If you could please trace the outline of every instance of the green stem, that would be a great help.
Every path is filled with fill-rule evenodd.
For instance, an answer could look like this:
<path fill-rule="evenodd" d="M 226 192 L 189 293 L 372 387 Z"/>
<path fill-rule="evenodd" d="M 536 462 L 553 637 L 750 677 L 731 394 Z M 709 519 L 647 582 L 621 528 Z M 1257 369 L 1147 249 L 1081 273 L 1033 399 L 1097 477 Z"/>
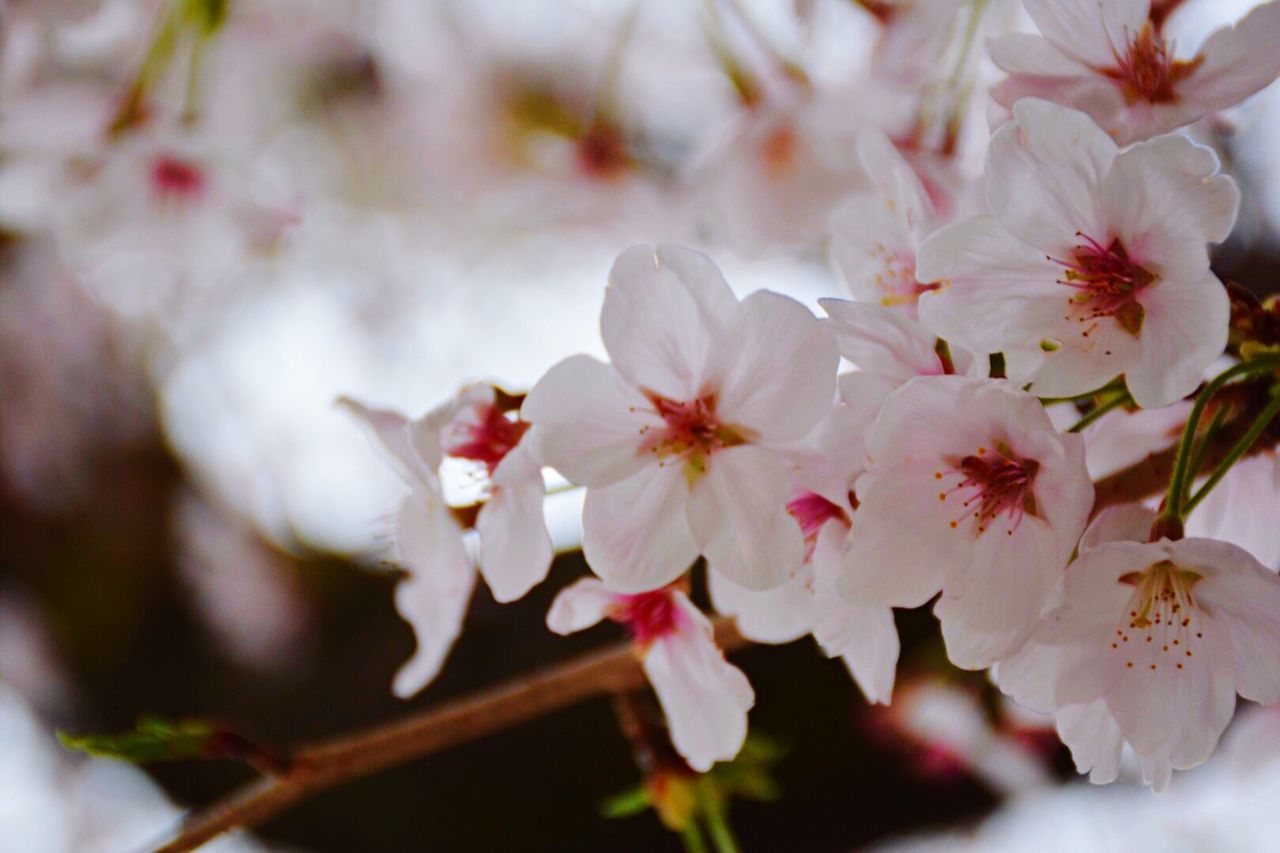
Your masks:
<path fill-rule="evenodd" d="M 1214 415 L 1209 425 L 1204 431 L 1202 436 L 1194 447 L 1190 464 L 1187 470 L 1186 487 L 1182 496 L 1183 506 L 1186 506 L 1186 502 L 1189 497 L 1189 492 L 1198 474 L 1202 469 L 1212 443 L 1216 438 L 1229 410 L 1227 406 L 1220 406 Z"/>
<path fill-rule="evenodd" d="M 1109 412 L 1125 405 L 1131 401 L 1128 393 L 1120 393 L 1105 402 L 1094 407 L 1091 411 L 1080 418 L 1068 431 L 1072 433 L 1079 433 Z"/>
<path fill-rule="evenodd" d="M 1209 402 L 1225 384 L 1233 379 L 1275 368 L 1280 365 L 1280 358 L 1270 356 L 1238 364 L 1225 371 L 1206 385 L 1198 395 L 1179 443 L 1162 517 L 1179 522 L 1185 517 L 1181 506 L 1182 496 L 1186 493 L 1190 459 L 1198 425 Z"/>
<path fill-rule="evenodd" d="M 687 853 L 709 853 L 708 847 L 703 839 L 701 832 L 696 822 L 691 820 L 688 827 L 681 831 L 680 838 Z"/>
<path fill-rule="evenodd" d="M 1189 514 L 1223 478 L 1233 465 L 1245 456 L 1270 424 L 1280 412 L 1280 387 L 1272 390 L 1272 399 L 1250 428 L 1231 450 L 1209 478 L 1188 500 L 1183 510 L 1185 514 Z"/>
<path fill-rule="evenodd" d="M 718 804 L 708 803 L 704 810 L 704 819 L 717 853 L 739 853 L 739 846 L 728 822 L 724 809 Z"/>

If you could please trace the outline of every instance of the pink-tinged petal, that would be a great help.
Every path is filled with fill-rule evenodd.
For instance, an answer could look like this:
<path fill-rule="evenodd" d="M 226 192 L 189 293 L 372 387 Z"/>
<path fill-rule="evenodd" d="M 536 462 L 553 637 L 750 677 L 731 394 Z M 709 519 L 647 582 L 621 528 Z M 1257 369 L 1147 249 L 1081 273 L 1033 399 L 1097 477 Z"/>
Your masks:
<path fill-rule="evenodd" d="M 1102 188 L 1103 203 L 1115 237 L 1121 238 L 1131 255 L 1142 261 L 1149 259 L 1166 275 L 1198 275 L 1208 268 L 1207 242 L 1220 243 L 1228 237 L 1235 223 L 1240 201 L 1240 191 L 1229 176 L 1218 174 L 1220 163 L 1213 149 L 1196 144 L 1182 135 L 1168 135 L 1136 144 L 1117 156 Z"/>
<path fill-rule="evenodd" d="M 349 397 L 342 397 L 336 402 L 365 426 L 382 454 L 406 484 L 413 486 L 436 482 L 439 459 L 432 465 L 422 459 L 410 444 L 409 421 L 404 415 L 394 411 L 369 407 Z"/>
<path fill-rule="evenodd" d="M 620 598 L 618 594 L 609 591 L 599 579 L 587 577 L 579 580 L 558 593 L 547 615 L 547 627 L 556 634 L 566 635 L 592 627 L 610 615 Z"/>
<path fill-rule="evenodd" d="M 625 251 L 613 265 L 601 315 L 601 331 L 604 344 L 616 369 L 632 384 L 672 400 L 693 400 L 706 392 L 708 358 L 720 345 L 726 330 L 737 326 L 739 304 L 720 272 L 707 257 L 688 249 L 666 245 L 658 247 L 636 246 Z"/>
<path fill-rule="evenodd" d="M 917 174 L 885 133 L 877 128 L 864 130 L 858 140 L 859 159 L 878 195 L 888 203 L 889 209 L 897 215 L 909 234 L 914 234 L 927 227 L 934 214 L 933 205 L 923 184 Z"/>
<path fill-rule="evenodd" d="M 1096 481 L 1138 463 L 1175 445 L 1180 437 L 1193 405 L 1189 400 L 1162 409 L 1130 411 L 1118 409 L 1105 415 L 1084 431 L 1090 475 Z"/>
<path fill-rule="evenodd" d="M 1090 781 L 1096 784 L 1107 784 L 1115 781 L 1119 774 L 1124 741 L 1119 727 L 1103 700 L 1099 700 L 1089 703 L 1065 707 L 1057 714 L 1056 725 L 1060 738 L 1071 750 L 1073 759 L 1078 772 L 1089 774 Z"/>
<path fill-rule="evenodd" d="M 527 437 L 534 459 L 557 470 L 573 483 L 591 486 L 607 485 L 633 475 L 653 462 L 641 448 L 644 431 L 662 427 L 663 423 L 646 398 L 630 385 L 610 366 L 585 355 L 574 355 L 556 364 L 536 384 L 522 405 L 521 416 L 533 425 Z"/>
<path fill-rule="evenodd" d="M 720 613 L 733 616 L 740 631 L 747 638 L 757 642 L 776 644 L 790 642 L 810 632 L 812 620 L 813 593 L 811 572 L 804 567 L 788 582 L 774 589 L 759 591 L 745 588 L 724 577 L 711 566 L 708 575 L 708 590 L 715 610 Z"/>
<path fill-rule="evenodd" d="M 1126 371 L 1126 384 L 1135 401 L 1145 408 L 1157 408 L 1173 404 L 1194 391 L 1200 384 L 1208 367 L 1222 354 L 1227 342 L 1231 306 L 1225 288 L 1213 274 L 1207 273 L 1197 279 L 1163 279 L 1139 296 L 1145 313 L 1140 339 L 1141 351 L 1139 360 Z"/>
<path fill-rule="evenodd" d="M 1233 26 L 1218 29 L 1207 38 L 1197 54 L 1204 62 L 1179 88 L 1179 95 L 1200 105 L 1202 113 L 1220 110 L 1233 106 L 1270 84 L 1280 75 L 1280 52 L 1274 48 L 1280 41 L 1280 2 L 1272 1 L 1255 8 Z"/>
<path fill-rule="evenodd" d="M 1085 531 L 1080 543 L 1080 551 L 1083 552 L 1108 542 L 1125 541 L 1140 543 L 1146 543 L 1157 516 L 1155 511 L 1143 504 L 1131 503 L 1109 507 L 1101 511 Z"/>
<path fill-rule="evenodd" d="M 685 626 L 673 634 L 652 644 L 643 659 L 643 666 L 666 715 L 673 745 L 694 771 L 707 772 L 715 762 L 734 759 L 744 742 L 747 730 L 747 713 L 754 703 L 754 693 L 744 674 L 727 661 L 713 639 L 709 623 L 682 594 L 677 593 Z"/>
<path fill-rule="evenodd" d="M 1060 50 L 1043 36 L 1029 33 L 1013 33 L 990 39 L 987 43 L 989 55 L 996 66 L 1010 74 L 1044 77 L 1079 77 L 1095 73 L 1087 64 Z"/>
<path fill-rule="evenodd" d="M 1045 101 L 1027 97 L 1013 105 L 1014 121 L 1005 124 L 993 134 L 987 160 L 988 202 L 997 221 L 1016 238 L 1053 257 L 1061 257 L 1076 244 L 1076 233 L 1096 234 L 1105 231 L 1099 191 L 1118 151 L 1116 144 L 1086 114 Z"/>
<path fill-rule="evenodd" d="M 725 423 L 747 429 L 766 442 L 781 442 L 802 439 L 834 405 L 838 356 L 833 339 L 806 308 L 793 299 L 767 291 L 757 291 L 741 304 L 742 327 L 735 346 L 725 346 L 713 355 L 721 381 L 717 396 L 717 416 Z"/>
<path fill-rule="evenodd" d="M 955 558 L 955 542 L 946 507 L 936 499 L 936 489 L 926 488 L 933 479 L 933 471 L 927 466 L 917 466 L 911 470 L 871 471 L 859 478 L 856 488 L 860 503 L 844 560 L 844 571 L 839 582 L 840 593 L 849 604 L 917 607 L 926 602 L 942 588 L 945 569 Z M 903 527 L 907 519 L 918 532 L 907 534 Z"/>
<path fill-rule="evenodd" d="M 689 489 L 683 464 L 669 465 L 652 464 L 637 474 L 611 485 L 588 489 L 583 512 L 583 552 L 586 560 L 611 589 L 631 593 L 658 589 L 681 576 L 700 553 L 686 518 L 686 508 L 689 503 Z"/>
<path fill-rule="evenodd" d="M 1074 643 L 1091 644 L 1103 647 L 1110 643 L 1116 629 L 1122 627 L 1126 608 L 1134 589 L 1120 580 L 1126 575 L 1141 571 L 1165 558 L 1165 552 L 1158 547 L 1131 541 L 1110 541 L 1085 550 L 1068 567 L 1065 574 L 1063 603 L 1045 617 L 1044 623 L 1037 632 L 1037 641 L 1059 645 Z"/>
<path fill-rule="evenodd" d="M 920 286 L 915 273 L 917 247 L 904 219 L 886 200 L 868 191 L 851 197 L 831 212 L 828 222 L 830 259 L 844 280 L 851 296 L 859 301 L 899 308 L 913 314 Z"/>
<path fill-rule="evenodd" d="M 1058 707 L 1056 696 L 1058 677 L 1063 655 L 1062 648 L 1038 642 L 1033 637 L 1023 648 L 996 664 L 992 671 L 993 679 L 1000 689 L 1022 706 L 1041 713 L 1053 713 Z"/>
<path fill-rule="evenodd" d="M 900 647 L 899 639 L 891 608 L 883 606 L 859 606 L 846 602 L 839 593 L 839 579 L 842 572 L 842 554 L 847 532 L 842 524 L 828 524 L 821 531 L 814 550 L 813 563 L 815 597 L 813 627 L 814 638 L 829 657 L 840 656 L 868 702 L 888 705 L 892 696 Z"/>
<path fill-rule="evenodd" d="M 917 376 L 943 374 L 945 369 L 936 350 L 937 340 L 936 336 L 905 315 L 871 303 L 857 303 L 834 299 L 824 299 L 819 302 L 831 319 L 826 323 L 834 336 L 841 355 L 866 372 L 876 374 L 903 383 Z"/>
<path fill-rule="evenodd" d="M 1058 48 L 1088 65 L 1099 68 L 1106 68 L 1115 63 L 1115 50 L 1127 45 L 1133 34 L 1139 31 L 1148 18 L 1151 0 L 1023 0 L 1026 10 L 1042 34 Z"/>
<path fill-rule="evenodd" d="M 1187 519 L 1186 535 L 1219 539 L 1241 547 L 1270 569 L 1280 568 L 1280 529 L 1276 525 L 1275 508 L 1280 505 L 1280 466 L 1276 452 L 1272 450 L 1256 456 L 1244 459 L 1234 465 L 1223 479 Z"/>
<path fill-rule="evenodd" d="M 1174 544 L 1172 552 L 1177 563 L 1204 575 L 1194 589 L 1205 608 L 1213 612 L 1213 627 L 1225 630 L 1229 637 L 1236 678 L 1236 690 L 1246 698 L 1266 704 L 1280 701 L 1280 577 L 1242 549 L 1232 544 L 1208 539 L 1188 538 Z"/>
<path fill-rule="evenodd" d="M 544 518 L 544 487 L 540 468 L 522 444 L 506 455 L 494 472 L 491 497 L 478 514 L 475 527 L 479 537 L 479 568 L 497 602 L 509 602 L 519 599 L 547 575 L 553 555 L 552 541 Z"/>
<path fill-rule="evenodd" d="M 706 471 L 695 483 L 687 505 L 689 526 L 708 561 L 728 579 L 748 589 L 763 590 L 776 588 L 791 579 L 803 560 L 804 545 L 800 529 L 785 507 L 791 495 L 786 462 L 777 452 L 751 445 L 743 445 L 715 452 L 708 461 Z"/>
<path fill-rule="evenodd" d="M 1018 650 L 1031 634 L 1065 569 L 1065 558 L 1050 526 L 1038 518 L 1024 517 L 1010 536 L 992 529 L 976 539 L 975 552 L 962 571 L 950 573 L 934 612 L 940 621 L 948 656 L 956 666 L 966 669 L 980 669 L 988 667 Z"/>
<path fill-rule="evenodd" d="M 436 676 L 460 631 L 475 582 L 476 572 L 464 544 L 461 532 L 441 501 L 415 493 L 402 505 L 396 528 L 396 561 L 409 575 L 396 586 L 394 602 L 399 613 L 413 628 L 417 641 L 417 650 L 395 675 L 393 692 L 402 699 L 415 694 Z"/>
<path fill-rule="evenodd" d="M 936 290 L 922 294 L 919 304 L 920 322 L 925 328 L 952 343 L 977 353 L 995 352 L 1022 345 L 1039 343 L 1039 339 L 1059 333 L 1070 292 L 1056 282 L 1062 269 L 1038 251 L 1012 237 L 992 217 L 972 218 L 936 232 L 920 247 L 917 272 L 922 281 L 942 285 Z"/>

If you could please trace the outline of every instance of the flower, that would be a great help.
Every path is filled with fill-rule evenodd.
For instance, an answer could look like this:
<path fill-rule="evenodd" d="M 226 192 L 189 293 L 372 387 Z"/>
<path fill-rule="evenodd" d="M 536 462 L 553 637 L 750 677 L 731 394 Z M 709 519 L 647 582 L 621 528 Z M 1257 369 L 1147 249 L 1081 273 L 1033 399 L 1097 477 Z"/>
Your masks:
<path fill-rule="evenodd" d="M 858 140 L 860 159 L 871 183 L 871 189 L 856 194 L 833 211 L 829 219 L 831 258 L 855 299 L 901 308 L 914 317 L 919 295 L 931 287 L 920 283 L 916 276 L 916 256 L 919 246 L 938 224 L 933 202 L 920 178 L 885 134 L 869 129 Z"/>
<path fill-rule="evenodd" d="M 1079 555 L 1065 574 L 1061 603 L 1049 614 L 1021 652 L 998 666 L 996 676 L 1000 687 L 1025 706 L 1055 713 L 1059 734 L 1072 751 L 1078 768 L 1100 784 L 1116 779 L 1123 745 L 1128 744 L 1138 756 L 1145 782 L 1160 790 L 1168 784 L 1172 769 L 1188 769 L 1207 760 L 1235 710 L 1236 694 L 1261 703 L 1280 702 L 1280 578 L 1239 547 L 1210 539 L 1146 542 L 1154 512 L 1136 504 L 1103 511 L 1085 535 Z"/>
<path fill-rule="evenodd" d="M 1270 569 L 1280 568 L 1280 539 L 1275 526 L 1275 509 L 1280 501 L 1280 459 L 1274 447 L 1261 453 L 1239 461 L 1227 473 L 1186 521 L 1187 535 L 1217 539 L 1239 546 Z"/>
<path fill-rule="evenodd" d="M 552 544 L 543 516 L 544 487 L 541 472 L 523 440 L 528 425 L 508 416 L 509 408 L 491 385 L 472 385 L 420 419 L 411 421 L 396 412 L 372 409 L 345 397 L 340 403 L 368 427 L 411 492 L 401 504 L 394 533 L 395 560 L 409 575 L 396 589 L 396 606 L 418 635 L 418 651 L 396 676 L 393 691 L 402 697 L 414 694 L 435 677 L 460 629 L 474 584 L 477 565 L 498 602 L 515 601 L 546 576 L 552 557 Z M 478 562 L 467 553 L 460 515 L 444 501 L 438 472 L 445 457 L 472 463 L 486 480 L 490 494 L 473 518 L 479 541 Z"/>
<path fill-rule="evenodd" d="M 739 303 L 710 259 L 686 248 L 663 246 L 629 248 L 614 264 L 601 315 L 602 334 L 611 365 L 580 354 L 556 364 L 533 388 L 523 406 L 535 457 L 587 489 L 583 517 L 583 550 L 589 564 L 614 590 L 633 592 L 661 588 L 681 575 L 699 554 L 707 555 L 729 579 L 754 590 L 780 586 L 800 565 L 804 549 L 801 533 L 785 510 L 790 491 L 782 445 L 802 439 L 834 405 L 837 355 L 831 339 L 803 306 L 781 295 L 760 291 Z"/>
<path fill-rule="evenodd" d="M 1155 136 L 1233 106 L 1270 84 L 1280 73 L 1280 55 L 1273 48 L 1280 35 L 1280 2 L 1268 2 L 1254 9 L 1233 27 L 1223 27 L 1210 34 L 1194 55 L 1178 57 L 1175 44 L 1166 39 L 1148 0 L 1023 0 L 1042 35 L 1016 33 L 992 40 L 988 46 L 994 63 L 1012 76 L 992 89 L 993 98 L 1008 108 L 1025 95 L 1042 98 L 1085 111 L 1121 145 Z"/>
<path fill-rule="evenodd" d="M 951 660 L 963 668 L 983 668 L 1015 651 L 1031 633 L 1083 530 L 1094 496 L 1085 466 L 1083 444 L 1079 436 L 1057 433 L 1037 399 L 1002 382 L 951 376 L 925 376 L 906 383 L 886 401 L 867 440 L 869 468 L 856 482 L 857 517 L 844 562 L 841 593 L 852 602 L 914 607 L 943 592 L 935 608 Z"/>
<path fill-rule="evenodd" d="M 727 662 L 715 642 L 711 624 L 683 592 L 668 587 L 632 595 L 611 592 L 599 579 L 585 578 L 559 592 L 546 618 L 549 629 L 563 635 L 588 628 L 607 617 L 627 627 L 645 671 L 667 717 L 672 743 L 693 769 L 705 773 L 715 762 L 732 759 L 742 747 L 747 734 L 747 713 L 754 703 L 754 692 L 742 671 Z"/>
<path fill-rule="evenodd" d="M 1062 397 L 1089 393 L 1122 373 L 1134 400 L 1149 409 L 1171 404 L 1192 391 L 1226 344 L 1230 304 L 1224 288 L 1210 270 L 1206 243 L 1224 241 L 1235 220 L 1240 194 L 1231 178 L 1216 174 L 1219 162 L 1213 152 L 1180 136 L 1164 136 L 1122 151 L 1083 114 L 1039 100 L 1025 99 L 1014 107 L 1014 120 L 995 132 L 987 160 L 988 199 L 994 216 L 977 216 L 936 232 L 920 249 L 916 276 L 940 287 L 921 296 L 920 317 L 927 329 L 976 352 L 1004 351 L 1010 379 L 1041 396 Z"/>

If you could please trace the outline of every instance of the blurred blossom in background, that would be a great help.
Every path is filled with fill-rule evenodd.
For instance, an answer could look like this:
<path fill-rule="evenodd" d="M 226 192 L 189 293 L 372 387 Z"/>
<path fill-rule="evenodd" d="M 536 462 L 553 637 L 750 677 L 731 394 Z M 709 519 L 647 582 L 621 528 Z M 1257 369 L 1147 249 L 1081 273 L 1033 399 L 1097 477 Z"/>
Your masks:
<path fill-rule="evenodd" d="M 344 393 L 417 414 L 474 379 L 521 391 L 568 352 L 602 353 L 596 324 L 611 259 L 632 242 L 678 241 L 712 253 L 739 294 L 767 286 L 807 302 L 845 292 L 825 246 L 832 211 L 870 186 L 853 141 L 868 126 L 922 143 L 912 157 L 936 204 L 954 212 L 976 207 L 988 124 L 1003 117 L 984 92 L 1001 75 L 959 41 L 1030 26 L 1014 0 L 990 0 L 978 25 L 964 0 L 242 0 L 182 4 L 157 0 L 9 0 L 0 7 L 0 851 L 138 850 L 173 822 L 179 801 L 206 799 L 235 779 L 234 770 L 161 768 L 154 783 L 139 769 L 66 754 L 51 731 L 126 727 L 139 712 L 208 713 L 247 722 L 285 743 L 395 714 L 384 685 L 412 640 L 390 606 L 391 575 L 380 563 L 401 487 L 334 401 Z M 832 664 L 806 688 L 792 684 L 789 647 L 750 650 L 762 697 L 756 720 L 793 745 L 791 787 L 783 764 L 783 800 L 743 812 L 743 836 L 772 849 L 767 827 L 790 826 L 791 849 L 838 850 L 932 829 L 892 849 L 1274 849 L 1280 776 L 1280 715 L 1261 708 L 1238 721 L 1222 754 L 1156 799 L 1139 788 L 1099 790 L 1066 778 L 1061 750 L 1039 722 L 997 706 L 980 676 L 959 686 L 933 677 L 939 639 L 925 622 L 904 626 L 904 661 L 916 667 L 892 709 L 864 709 Z M 528 790 L 546 758 L 526 732 L 395 779 L 395 788 L 369 782 L 267 830 L 285 846 L 319 850 L 458 849 L 458 836 L 541 849 L 648 849 L 672 842 L 656 824 L 603 822 L 593 804 L 633 775 L 623 744 L 581 762 L 560 793 Z M 1280 89 L 1273 87 L 1193 134 L 1217 146 L 1246 191 L 1241 223 L 1216 262 L 1223 274 L 1266 292 L 1280 270 Z M 451 668 L 426 697 L 432 702 L 564 655 L 565 642 L 544 637 L 540 616 L 502 614 L 484 597 Z M 1186 0 L 1168 25 L 1180 43 L 1192 45 L 1254 3 Z M 616 738 L 606 714 L 541 723 L 543 734 L 584 739 L 555 747 L 590 754 L 586 740 Z M 493 809 L 505 810 L 512 836 L 459 836 Z M 949 160 L 928 153 L 948 128 L 919 125 L 920 115 L 954 119 Z M 210 850 L 262 849 L 234 837 Z M 492 767 L 509 760 L 505 781 L 474 768 Z M 833 781 L 808 790 L 804 774 Z M 466 472 L 445 487 L 464 494 Z"/>

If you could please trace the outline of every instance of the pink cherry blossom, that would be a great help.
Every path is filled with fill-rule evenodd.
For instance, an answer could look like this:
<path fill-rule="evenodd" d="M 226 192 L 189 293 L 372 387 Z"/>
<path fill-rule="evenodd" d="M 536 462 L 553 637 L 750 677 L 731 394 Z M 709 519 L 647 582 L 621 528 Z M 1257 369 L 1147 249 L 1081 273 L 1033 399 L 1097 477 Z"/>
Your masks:
<path fill-rule="evenodd" d="M 788 581 L 803 560 L 803 537 L 786 510 L 790 490 L 782 445 L 802 439 L 834 405 L 837 356 L 833 342 L 806 308 L 783 296 L 762 290 L 739 302 L 711 260 L 686 248 L 663 246 L 630 248 L 615 262 L 601 315 L 602 334 L 611 365 L 580 354 L 558 363 L 535 385 L 523 407 L 535 457 L 586 489 L 583 550 L 591 567 L 615 589 L 631 592 L 660 588 L 680 576 L 700 553 L 708 556 L 728 578 L 750 589 L 770 589 Z"/>
<path fill-rule="evenodd" d="M 1273 48 L 1280 36 L 1280 2 L 1262 3 L 1234 26 L 1218 29 L 1192 54 L 1178 54 L 1178 45 L 1167 39 L 1147 0 L 1024 0 L 1024 5 L 1039 28 L 1040 35 L 1017 33 L 994 39 L 990 44 L 991 59 L 1011 76 L 991 91 L 997 101 L 1010 108 L 1019 99 L 1031 95 L 1085 111 L 1121 145 L 1149 138 L 1233 106 L 1270 84 L 1280 73 L 1280 55 Z"/>
<path fill-rule="evenodd" d="M 1082 439 L 1056 431 L 1038 400 L 999 381 L 928 375 L 908 382 L 885 402 L 867 442 L 870 469 L 857 480 L 858 515 L 845 557 L 841 589 L 848 601 L 914 607 L 943 592 L 935 608 L 952 662 L 964 668 L 983 668 L 1016 650 L 1031 633 L 1083 530 L 1094 496 L 1085 467 Z"/>
<path fill-rule="evenodd" d="M 412 421 L 395 412 L 368 408 L 347 398 L 341 403 L 366 425 L 411 491 L 401 504 L 394 533 L 394 559 L 409 575 L 396 589 L 396 607 L 415 629 L 420 647 L 412 660 L 398 673 L 393 690 L 401 697 L 414 694 L 433 679 L 459 632 L 474 583 L 476 566 L 499 602 L 515 601 L 546 576 L 552 557 L 552 542 L 543 517 L 544 487 L 540 469 L 522 440 L 528 425 L 506 416 L 497 404 L 493 386 L 472 385 L 420 419 Z M 478 561 L 469 556 L 460 519 L 443 497 L 438 471 L 445 457 L 480 465 L 477 475 L 486 477 L 489 494 L 474 519 L 479 545 Z"/>
<path fill-rule="evenodd" d="M 940 286 L 920 298 L 920 321 L 939 336 L 977 352 L 1004 351 L 1010 379 L 1041 396 L 1072 396 L 1092 391 L 1122 373 L 1136 402 L 1150 408 L 1167 405 L 1192 392 L 1226 344 L 1229 303 L 1225 290 L 1210 270 L 1206 243 L 1224 241 L 1234 222 L 1240 194 L 1231 178 L 1219 175 L 1215 153 L 1180 136 L 1164 136 L 1122 151 L 1083 114 L 1039 100 L 1025 99 L 1015 106 L 1014 118 L 993 136 L 987 162 L 988 198 L 994 215 L 975 217 L 939 231 L 920 248 L 917 277 Z"/>
<path fill-rule="evenodd" d="M 1240 548 L 1224 542 L 1198 538 L 1146 542 L 1154 513 L 1140 506 L 1122 506 L 1101 513 L 1081 544 L 1081 553 L 1066 572 L 1061 600 L 1021 651 L 997 667 L 998 685 L 1022 704 L 1056 714 L 1058 733 L 1072 750 L 1078 768 L 1099 783 L 1115 780 L 1123 746 L 1129 744 L 1140 760 L 1144 781 L 1159 790 L 1167 785 L 1172 769 L 1188 769 L 1207 759 L 1234 713 L 1237 695 L 1264 703 L 1280 702 L 1280 578 Z"/>
<path fill-rule="evenodd" d="M 629 631 L 647 676 L 666 715 L 673 745 L 693 769 L 704 773 L 716 762 L 735 758 L 747 736 L 747 714 L 754 703 L 754 693 L 744 674 L 726 660 L 715 642 L 711 624 L 683 592 L 668 587 L 632 595 L 611 592 L 600 580 L 585 578 L 559 592 L 546 619 L 550 630 L 563 635 L 591 627 L 606 617 L 623 625 Z"/>
<path fill-rule="evenodd" d="M 933 203 L 920 178 L 885 135 L 881 131 L 867 130 L 858 141 L 860 158 L 871 185 L 870 189 L 855 194 L 832 213 L 829 221 L 831 258 L 855 299 L 900 308 L 915 317 L 919 295 L 932 287 L 921 284 L 916 278 L 916 257 L 920 244 L 939 224 Z"/>

